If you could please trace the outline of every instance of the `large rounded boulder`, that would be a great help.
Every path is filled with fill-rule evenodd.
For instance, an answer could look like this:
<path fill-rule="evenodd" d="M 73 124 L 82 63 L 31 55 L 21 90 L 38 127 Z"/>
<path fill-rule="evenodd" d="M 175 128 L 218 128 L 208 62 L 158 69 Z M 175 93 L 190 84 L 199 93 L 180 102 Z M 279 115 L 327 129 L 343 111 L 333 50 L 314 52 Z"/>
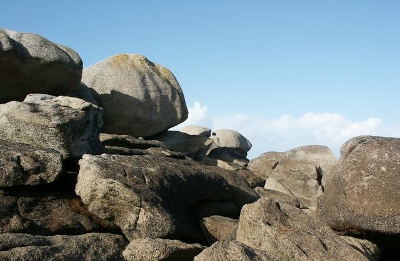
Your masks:
<path fill-rule="evenodd" d="M 110 57 L 91 66 L 83 70 L 82 80 L 93 92 L 94 96 L 98 103 L 104 110 L 104 121 L 103 132 L 115 134 L 124 134 L 139 137 L 148 137 L 166 130 L 186 120 L 188 116 L 188 112 L 183 93 L 179 84 L 173 74 L 167 69 L 157 64 L 153 63 L 143 56 L 135 54 L 123 54 Z"/>
<path fill-rule="evenodd" d="M 81 59 L 77 53 L 68 47 L 54 43 L 37 34 L 16 32 L 8 29 L 0 28 L 0 103 L 16 100 L 21 102 L 29 93 L 44 93 L 54 95 L 61 95 L 78 89 L 82 74 L 82 68 L 83 64 Z"/>
<path fill-rule="evenodd" d="M 399 205 L 400 199 L 400 138 L 394 138 L 370 136 L 360 136 L 351 139 L 342 145 L 340 158 L 338 164 L 333 170 L 325 188 L 325 194 L 318 199 L 319 207 L 317 213 L 318 217 L 327 223 L 330 227 L 348 234 L 360 234 L 364 236 L 369 236 L 377 242 L 388 241 L 383 243 L 399 244 L 400 234 L 400 209 Z"/>

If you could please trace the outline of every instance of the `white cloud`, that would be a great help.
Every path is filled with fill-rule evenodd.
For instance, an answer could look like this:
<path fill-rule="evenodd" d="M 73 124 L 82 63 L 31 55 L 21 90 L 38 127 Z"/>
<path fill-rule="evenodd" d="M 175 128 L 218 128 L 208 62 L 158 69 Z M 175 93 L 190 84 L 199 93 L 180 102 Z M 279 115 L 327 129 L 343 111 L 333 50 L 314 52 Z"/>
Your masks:
<path fill-rule="evenodd" d="M 179 130 L 184 127 L 186 126 L 193 125 L 209 127 L 213 126 L 212 125 L 212 121 L 208 116 L 208 109 L 206 105 L 202 106 L 200 102 L 196 101 L 193 107 L 189 107 L 188 109 L 189 113 L 188 119 L 184 122 L 178 125 L 173 128 L 175 130 Z"/>
<path fill-rule="evenodd" d="M 382 126 L 382 120 L 378 118 L 370 118 L 360 121 L 353 121 L 340 114 L 334 113 L 307 113 L 299 117 L 296 117 L 286 114 L 274 119 L 270 119 L 257 115 L 238 114 L 217 116 L 209 115 L 208 110 L 206 105 L 202 106 L 200 102 L 195 102 L 194 107 L 189 108 L 189 119 L 174 129 L 179 129 L 184 126 L 191 125 L 196 125 L 208 127 L 213 130 L 222 129 L 232 129 L 238 131 L 246 137 L 252 142 L 253 146 L 248 155 L 249 158 L 254 158 L 267 151 L 284 151 L 292 149 L 299 146 L 316 144 L 328 146 L 338 158 L 340 146 L 350 138 L 360 135 L 371 135 L 400 137 L 400 126 L 392 126 L 388 127 Z"/>

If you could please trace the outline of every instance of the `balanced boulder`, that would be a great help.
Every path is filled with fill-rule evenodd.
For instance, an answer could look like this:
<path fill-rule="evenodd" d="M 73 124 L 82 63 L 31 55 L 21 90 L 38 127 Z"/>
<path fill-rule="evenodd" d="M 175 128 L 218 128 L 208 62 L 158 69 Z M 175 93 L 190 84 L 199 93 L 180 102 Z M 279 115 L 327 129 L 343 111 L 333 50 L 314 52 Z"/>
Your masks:
<path fill-rule="evenodd" d="M 326 185 L 324 195 L 319 198 L 317 216 L 331 227 L 346 234 L 354 234 L 369 237 L 376 242 L 384 245 L 389 244 L 398 246 L 400 242 L 400 209 L 398 203 L 400 199 L 400 138 L 396 138 L 369 136 L 360 136 L 351 139 L 342 145 L 340 158 L 337 166 L 333 169 L 331 177 Z"/>
<path fill-rule="evenodd" d="M 23 100 L 26 95 L 32 93 L 44 93 L 54 95 L 61 95 L 71 91 L 77 90 L 82 76 L 82 68 L 83 64 L 81 59 L 77 53 L 68 47 L 56 44 L 36 34 L 30 33 L 22 33 L 2 28 L 0 29 L 0 103 L 3 103 L 14 100 L 19 101 Z"/>
<path fill-rule="evenodd" d="M 143 56 L 135 54 L 122 54 L 110 57 L 91 66 L 83 70 L 82 82 L 86 84 L 93 92 L 94 96 L 98 103 L 104 110 L 104 121 L 103 132 L 114 134 L 125 134 L 137 137 L 147 137 L 164 131 L 186 120 L 188 116 L 188 112 L 183 93 L 179 84 L 173 74 L 167 69 L 157 64 L 153 63 Z"/>
<path fill-rule="evenodd" d="M 51 97 L 38 95 L 38 98 L 31 97 L 25 102 L 20 102 L 14 101 L 0 105 L 0 134 L 3 139 L 29 144 L 41 148 L 50 148 L 60 152 L 64 159 L 73 158 L 78 158 L 86 153 L 98 153 L 102 151 L 102 146 L 99 140 L 99 134 L 102 123 L 102 109 L 95 105 L 77 98 L 63 96 Z"/>
<path fill-rule="evenodd" d="M 181 129 L 180 132 L 182 132 L 191 135 L 196 135 L 206 137 L 210 137 L 211 133 L 211 129 L 207 128 L 208 127 L 203 127 L 194 125 L 190 125 Z"/>

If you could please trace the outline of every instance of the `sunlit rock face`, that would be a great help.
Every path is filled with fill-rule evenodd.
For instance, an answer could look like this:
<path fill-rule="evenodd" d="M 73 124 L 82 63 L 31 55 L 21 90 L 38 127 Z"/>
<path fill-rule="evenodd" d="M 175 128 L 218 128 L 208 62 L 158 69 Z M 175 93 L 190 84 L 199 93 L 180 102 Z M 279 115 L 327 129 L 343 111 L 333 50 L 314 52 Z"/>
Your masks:
<path fill-rule="evenodd" d="M 115 134 L 125 134 L 137 137 L 147 137 L 164 131 L 186 120 L 188 116 L 188 111 L 182 90 L 178 82 L 172 73 L 167 69 L 157 64 L 153 63 L 143 56 L 135 54 L 123 54 L 110 57 L 87 68 L 83 72 L 82 80 L 93 92 L 94 96 L 98 103 L 105 111 L 104 120 L 103 132 Z"/>
<path fill-rule="evenodd" d="M 318 201 L 319 207 L 317 213 L 319 218 L 324 221 L 330 226 L 347 234 L 356 234 L 369 235 L 379 242 L 394 244 L 399 243 L 400 227 L 400 209 L 398 203 L 400 199 L 400 138 L 394 138 L 370 136 L 360 136 L 351 139 L 342 145 L 340 158 L 336 167 L 332 170 L 330 178 L 327 182 L 324 195 Z"/>

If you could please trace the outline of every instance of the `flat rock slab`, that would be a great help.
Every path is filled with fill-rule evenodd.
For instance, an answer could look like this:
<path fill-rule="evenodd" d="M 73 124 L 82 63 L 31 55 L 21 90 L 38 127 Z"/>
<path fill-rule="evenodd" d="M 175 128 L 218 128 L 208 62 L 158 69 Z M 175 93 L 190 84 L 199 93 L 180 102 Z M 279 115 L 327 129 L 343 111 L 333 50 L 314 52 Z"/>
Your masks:
<path fill-rule="evenodd" d="M 23 100 L 25 96 L 31 93 L 43 93 L 55 95 L 61 95 L 78 89 L 80 80 L 82 75 L 82 68 L 83 64 L 81 59 L 77 53 L 68 47 L 54 43 L 36 34 L 18 32 L 2 28 L 0 30 L 0 104 L 14 100 L 19 101 Z"/>
<path fill-rule="evenodd" d="M 111 220 L 116 223 L 130 240 L 141 238 L 173 238 L 199 242 L 205 238 L 199 226 L 199 220 L 206 215 L 223 215 L 232 212 L 232 206 L 237 211 L 245 204 L 254 201 L 258 198 L 256 194 L 241 177 L 235 176 L 235 173 L 204 165 L 188 159 L 176 159 L 149 155 L 137 156 L 128 156 L 103 154 L 99 156 L 84 155 L 80 163 L 80 169 L 76 186 L 76 192 L 88 206 L 89 211 L 104 219 Z M 208 203 L 211 207 L 207 208 Z"/>
<path fill-rule="evenodd" d="M 0 235 L 0 260 L 5 261 L 9 261 L 22 260 L 27 261 L 50 260 L 75 261 L 119 261 L 123 260 L 122 253 L 128 243 L 124 237 L 120 235 L 101 233 L 91 233 L 83 235 L 77 235 L 71 236 L 67 235 L 45 236 L 40 236 L 27 234 L 9 233 L 5 233 Z"/>
<path fill-rule="evenodd" d="M 144 261 L 155 260 L 188 261 L 192 261 L 194 257 L 202 251 L 205 247 L 199 244 L 188 244 L 177 240 L 161 239 L 153 239 L 147 238 L 145 239 L 138 239 L 132 240 L 126 249 L 124 250 L 123 255 L 126 261 Z"/>

